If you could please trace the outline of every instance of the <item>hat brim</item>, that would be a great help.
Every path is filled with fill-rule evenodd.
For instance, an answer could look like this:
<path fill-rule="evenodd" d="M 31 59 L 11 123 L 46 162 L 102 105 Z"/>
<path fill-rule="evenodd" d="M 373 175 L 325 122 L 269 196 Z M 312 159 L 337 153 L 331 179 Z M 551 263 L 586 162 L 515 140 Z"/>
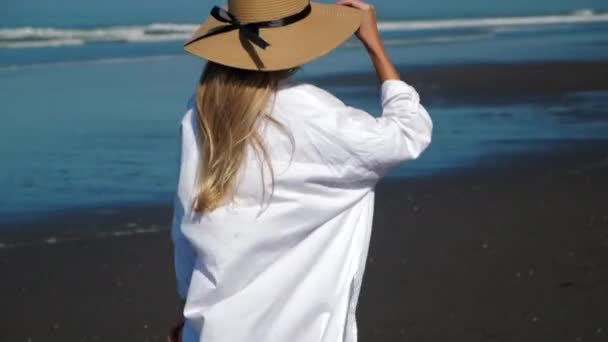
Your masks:
<path fill-rule="evenodd" d="M 221 64 L 243 69 L 269 71 L 287 69 L 304 64 L 328 53 L 350 38 L 359 27 L 362 19 L 362 11 L 348 6 L 311 2 L 311 13 L 303 19 L 294 23 L 282 27 L 268 28 L 261 28 L 258 35 L 270 44 L 265 50 L 250 42 L 242 39 L 237 30 L 217 34 L 201 39 L 196 39 L 217 28 L 226 25 L 211 16 L 200 26 L 189 41 L 195 41 L 190 44 L 186 43 L 184 49 L 194 55 Z"/>

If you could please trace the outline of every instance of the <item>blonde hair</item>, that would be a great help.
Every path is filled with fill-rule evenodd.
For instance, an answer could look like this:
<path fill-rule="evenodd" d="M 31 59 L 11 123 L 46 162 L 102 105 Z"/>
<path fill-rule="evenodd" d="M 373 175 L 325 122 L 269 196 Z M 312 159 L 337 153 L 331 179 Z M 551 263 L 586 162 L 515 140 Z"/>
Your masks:
<path fill-rule="evenodd" d="M 197 90 L 198 128 L 198 140 L 200 155 L 194 199 L 192 205 L 194 211 L 200 213 L 213 210 L 223 205 L 226 200 L 233 200 L 239 170 L 246 157 L 246 146 L 250 144 L 262 153 L 269 167 L 273 181 L 271 196 L 274 191 L 274 173 L 270 164 L 268 153 L 260 135 L 256 129 L 260 119 L 266 119 L 287 131 L 284 125 L 269 115 L 270 101 L 277 89 L 280 81 L 289 77 L 296 72 L 298 68 L 275 71 L 258 71 L 233 68 L 209 61 L 203 70 Z M 264 184 L 264 176 L 262 171 L 262 184 Z"/>

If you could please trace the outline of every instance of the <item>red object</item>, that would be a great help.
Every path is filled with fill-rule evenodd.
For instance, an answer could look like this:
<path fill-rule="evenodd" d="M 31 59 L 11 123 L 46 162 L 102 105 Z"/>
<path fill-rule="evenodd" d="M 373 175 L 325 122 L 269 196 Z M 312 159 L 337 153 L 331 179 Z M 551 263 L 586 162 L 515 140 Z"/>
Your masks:
<path fill-rule="evenodd" d="M 182 321 L 177 324 L 171 328 L 169 336 L 167 338 L 167 342 L 181 342 L 182 333 L 184 324 L 184 321 Z"/>

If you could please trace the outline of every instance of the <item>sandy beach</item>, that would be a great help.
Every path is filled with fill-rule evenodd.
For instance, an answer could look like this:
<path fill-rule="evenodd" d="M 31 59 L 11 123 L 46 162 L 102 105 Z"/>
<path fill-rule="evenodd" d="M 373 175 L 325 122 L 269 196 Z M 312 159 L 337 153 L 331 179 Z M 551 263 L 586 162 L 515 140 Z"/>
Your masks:
<path fill-rule="evenodd" d="M 377 185 L 373 235 L 358 312 L 360 341 L 606 341 L 608 331 L 608 139 L 554 141 L 551 149 L 480 161 L 478 165 L 457 171 L 447 170 L 436 176 L 402 180 L 384 179 Z M 28 223 L 8 224 L 0 229 L 1 316 L 0 341 L 164 341 L 169 326 L 178 314 L 169 226 L 173 212 L 169 202 L 156 205 L 143 204 L 126 207 L 100 207 L 62 213 Z M 518 100 L 531 93 L 556 96 L 565 91 L 607 89 L 606 64 L 573 64 L 551 65 L 508 65 L 492 68 L 460 66 L 451 69 L 406 73 L 415 85 L 419 84 L 434 102 Z M 476 68 L 475 80 L 464 81 L 462 77 L 469 68 Z M 536 80 L 525 83 L 525 93 L 519 86 L 531 77 Z M 433 93 L 433 84 L 446 85 Z M 557 70 L 569 70 L 556 79 Z M 367 76 L 352 76 L 365 82 Z"/>

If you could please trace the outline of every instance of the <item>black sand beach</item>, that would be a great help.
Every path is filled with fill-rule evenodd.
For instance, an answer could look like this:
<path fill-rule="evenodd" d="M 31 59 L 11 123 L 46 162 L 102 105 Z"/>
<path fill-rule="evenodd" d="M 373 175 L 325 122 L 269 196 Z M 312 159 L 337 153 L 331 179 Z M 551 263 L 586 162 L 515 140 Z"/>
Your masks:
<path fill-rule="evenodd" d="M 402 78 L 416 87 L 424 103 L 432 105 L 485 104 L 535 102 L 549 98 L 562 96 L 568 92 L 603 90 L 608 89 L 608 62 L 586 62 L 574 61 L 570 62 L 536 63 L 478 64 L 400 67 Z M 373 73 L 363 72 L 346 75 L 332 75 L 306 80 L 322 86 L 349 85 L 374 85 L 377 81 L 377 76 Z"/>
<path fill-rule="evenodd" d="M 608 144 L 608 139 L 553 141 L 550 149 L 483 161 L 478 166 L 430 177 L 404 180 L 384 179 L 377 185 L 373 235 L 358 312 L 360 341 L 606 341 L 608 334 Z M 9 226 L 14 231 L 0 233 L 1 306 L 0 341 L 164 341 L 167 329 L 177 315 L 178 300 L 175 289 L 169 228 L 173 208 L 167 204 L 84 210 L 59 214 L 47 219 Z M 402 73 L 437 102 L 524 100 L 526 94 L 558 96 L 565 91 L 608 89 L 605 63 L 572 63 L 557 65 L 498 66 L 492 70 L 479 69 L 469 77 L 486 81 L 462 80 L 471 66 L 455 66 L 451 69 Z M 525 83 L 528 90 L 520 93 L 519 85 L 532 77 L 536 80 Z M 433 84 L 440 84 L 444 90 L 433 93 Z M 541 140 L 530 144 L 549 144 Z M 567 70 L 557 75 L 555 70 Z"/>

